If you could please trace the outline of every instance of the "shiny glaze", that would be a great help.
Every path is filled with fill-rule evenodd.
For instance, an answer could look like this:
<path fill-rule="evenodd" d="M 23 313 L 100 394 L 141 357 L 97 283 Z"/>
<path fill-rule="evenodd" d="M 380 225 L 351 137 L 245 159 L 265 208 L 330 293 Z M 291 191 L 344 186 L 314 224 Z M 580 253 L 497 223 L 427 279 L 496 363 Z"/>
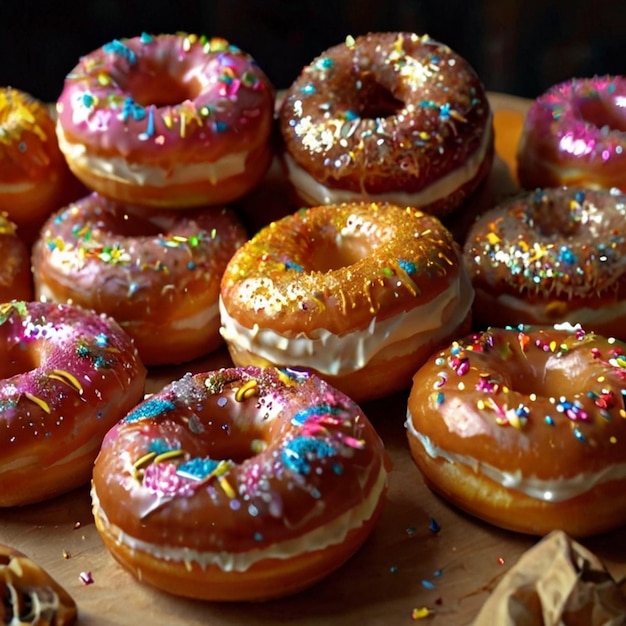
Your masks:
<path fill-rule="evenodd" d="M 0 507 L 42 500 L 86 483 L 102 439 L 107 430 L 142 398 L 146 372 L 130 339 L 113 320 L 74 306 L 36 302 L 14 301 L 0 305 L 0 423 Z"/>
<path fill-rule="evenodd" d="M 36 297 L 63 302 L 70 301 L 113 316 L 135 340 L 143 361 L 150 364 L 188 360 L 214 349 L 220 342 L 218 333 L 219 315 L 217 307 L 221 276 L 231 256 L 247 239 L 245 229 L 231 210 L 214 207 L 185 212 L 157 210 L 145 211 L 137 207 L 115 202 L 94 193 L 53 214 L 45 224 L 33 251 Z"/>
<path fill-rule="evenodd" d="M 608 189 L 616 187 L 626 191 L 626 116 L 623 102 L 626 95 L 626 77 L 606 75 L 589 78 L 577 78 L 554 85 L 533 102 L 526 116 L 518 151 L 518 178 L 523 187 L 530 189 L 563 185 Z"/>
<path fill-rule="evenodd" d="M 6 302 L 14 299 L 19 300 L 33 300 L 33 286 L 32 281 L 30 251 L 26 244 L 17 234 L 17 226 L 4 213 L 0 213 L 0 257 L 3 261 L 0 265 L 0 302 Z"/>
<path fill-rule="evenodd" d="M 351 192 L 356 199 L 394 200 L 387 194 L 407 194 L 425 199 L 429 212 L 449 212 L 476 188 L 489 169 L 479 164 L 492 162 L 493 146 L 491 111 L 482 84 L 470 65 L 446 46 L 425 36 L 420 37 L 412 33 L 371 33 L 330 48 L 306 66 L 288 91 L 279 112 L 280 129 L 291 164 L 289 170 L 302 170 L 323 187 L 319 197 L 309 198 L 312 204 L 324 203 L 324 194 Z M 449 178 L 446 188 L 430 193 L 444 178 Z M 465 165 L 473 159 L 476 165 L 466 172 Z M 313 184 L 308 183 L 309 193 L 315 193 Z"/>
<path fill-rule="evenodd" d="M 267 151 L 273 118 L 274 91 L 266 76 L 250 56 L 221 38 L 208 38 L 182 33 L 156 36 L 145 34 L 138 37 L 112 41 L 82 58 L 77 66 L 67 75 L 62 93 L 57 102 L 59 143 L 71 166 L 80 176 L 87 169 L 96 171 L 95 180 L 111 181 L 107 191 L 114 193 L 116 179 L 132 188 L 140 184 L 161 188 L 161 198 L 146 193 L 145 202 L 151 205 L 183 204 L 185 198 L 179 189 L 171 190 L 176 185 L 184 186 L 197 183 L 205 194 L 191 197 L 193 205 L 208 204 L 222 179 L 244 173 L 250 166 L 251 184 L 256 183 L 260 173 L 245 161 L 250 156 L 258 158 Z M 236 156 L 234 165 L 229 164 L 232 156 Z"/>
<path fill-rule="evenodd" d="M 387 487 L 384 447 L 369 421 L 354 402 L 319 379 L 290 369 L 229 368 L 180 378 L 138 406 L 107 434 L 95 465 L 92 492 L 96 516 L 103 531 L 113 535 L 112 550 L 128 548 L 147 559 L 150 570 L 159 560 L 194 577 L 226 576 L 236 587 L 238 578 L 252 567 L 276 560 L 280 562 L 341 543 L 349 532 L 375 517 Z M 168 589 L 167 570 L 162 570 L 160 585 Z M 205 574 L 189 574 L 198 563 Z M 306 579 L 306 572 L 292 571 L 291 576 Z M 274 589 L 272 595 L 281 595 L 281 589 Z M 207 584 L 205 595 L 214 593 Z"/>
<path fill-rule="evenodd" d="M 611 310 L 616 317 L 625 300 L 626 242 L 624 227 L 626 215 L 626 196 L 615 191 L 563 187 L 522 193 L 483 214 L 471 227 L 464 246 L 464 260 L 477 293 L 478 309 L 476 315 L 478 322 L 485 325 L 497 325 L 505 321 L 512 324 L 522 323 L 551 324 L 557 322 L 584 323 L 586 329 L 600 332 L 612 319 L 606 319 L 605 311 Z M 496 298 L 502 306 L 494 307 L 492 303 Z M 619 337 L 626 337 L 623 330 Z M 506 307 L 506 316 L 502 311 Z"/>

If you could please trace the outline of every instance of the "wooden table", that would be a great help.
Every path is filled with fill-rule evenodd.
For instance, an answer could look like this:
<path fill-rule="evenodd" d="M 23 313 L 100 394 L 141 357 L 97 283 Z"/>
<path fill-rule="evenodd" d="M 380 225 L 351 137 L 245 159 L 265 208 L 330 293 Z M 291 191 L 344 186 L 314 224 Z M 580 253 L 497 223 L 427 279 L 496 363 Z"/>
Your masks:
<path fill-rule="evenodd" d="M 88 486 L 43 504 L 0 511 L 0 542 L 16 547 L 38 562 L 69 591 L 78 604 L 80 624 L 99 626 L 145 623 L 152 625 L 263 625 L 287 622 L 298 625 L 317 624 L 413 624 L 412 610 L 426 606 L 431 613 L 422 623 L 437 626 L 468 625 L 502 575 L 537 539 L 500 530 L 462 514 L 429 491 L 411 460 L 405 436 L 406 392 L 363 407 L 383 438 L 394 463 L 386 507 L 377 528 L 362 549 L 346 565 L 310 590 L 286 599 L 258 604 L 221 604 L 197 602 L 176 598 L 139 584 L 116 564 L 105 550 L 92 522 Z M 528 101 L 495 94 L 491 96 L 496 116 L 498 158 L 488 188 L 494 196 L 514 188 L 514 149 Z M 626 577 L 626 529 L 582 542 L 603 560 L 615 578 Z M 147 391 L 155 391 L 185 371 L 199 371 L 230 364 L 225 350 L 181 368 L 165 368 L 151 372 Z M 82 572 L 91 572 L 93 583 L 85 586 L 79 577 Z"/>

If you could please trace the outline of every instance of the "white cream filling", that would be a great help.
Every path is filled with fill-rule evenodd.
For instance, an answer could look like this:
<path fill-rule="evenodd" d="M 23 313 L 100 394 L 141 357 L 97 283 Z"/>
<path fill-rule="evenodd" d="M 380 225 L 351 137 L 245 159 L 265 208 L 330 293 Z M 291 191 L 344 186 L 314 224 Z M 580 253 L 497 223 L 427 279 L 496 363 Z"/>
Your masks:
<path fill-rule="evenodd" d="M 224 340 L 236 350 L 251 352 L 278 366 L 297 366 L 314 369 L 323 374 L 332 375 L 343 375 L 361 369 L 384 350 L 392 348 L 395 356 L 409 354 L 425 343 L 435 341 L 445 336 L 465 319 L 473 301 L 471 284 L 465 272 L 461 271 L 458 279 L 446 290 L 429 302 L 383 321 L 373 317 L 368 328 L 341 335 L 337 335 L 323 328 L 312 331 L 310 335 L 285 336 L 271 329 L 261 328 L 255 324 L 253 328 L 245 327 L 228 313 L 221 298 L 219 303 L 221 320 L 220 331 Z M 451 315 L 450 320 L 444 320 L 444 313 Z"/>
<path fill-rule="evenodd" d="M 568 309 L 565 315 L 560 315 L 556 318 L 546 313 L 546 304 L 531 304 L 520 298 L 505 294 L 501 294 L 496 298 L 496 302 L 511 309 L 519 311 L 527 316 L 549 325 L 553 325 L 556 321 L 565 319 L 574 323 L 579 324 L 584 327 L 589 324 L 609 323 L 614 321 L 617 318 L 626 315 L 626 301 L 622 301 L 610 306 L 604 305 L 598 308 L 582 307 L 574 309 Z"/>
<path fill-rule="evenodd" d="M 96 490 L 92 489 L 93 514 L 100 518 L 102 526 L 113 535 L 117 543 L 130 549 L 144 552 L 156 559 L 188 563 L 198 563 L 201 567 L 216 566 L 226 572 L 244 572 L 256 563 L 268 559 L 287 559 L 299 554 L 320 550 L 343 543 L 351 530 L 358 528 L 371 519 L 386 488 L 387 473 L 382 463 L 379 473 L 368 497 L 359 505 L 349 510 L 330 522 L 310 532 L 295 538 L 273 544 L 263 549 L 257 549 L 242 553 L 228 552 L 204 552 L 184 547 L 175 547 L 155 544 L 143 541 L 126 533 L 119 527 L 110 523 L 105 513 L 100 506 Z M 172 533 L 177 533 L 176 529 L 172 527 Z"/>
<path fill-rule="evenodd" d="M 92 171 L 105 178 L 124 183 L 161 187 L 186 184 L 194 182 L 207 180 L 214 184 L 218 182 L 243 173 L 245 169 L 248 152 L 243 152 L 228 154 L 213 162 L 193 163 L 181 163 L 170 166 L 166 169 L 154 166 L 149 166 L 139 163 L 130 163 L 122 157 L 109 157 L 103 158 L 89 154 L 85 144 L 69 142 L 65 137 L 63 130 L 58 130 L 58 137 L 59 146 L 69 161 L 75 163 L 78 169 Z"/>
<path fill-rule="evenodd" d="M 549 502 L 561 502 L 588 492 L 595 487 L 607 482 L 626 479 L 626 463 L 609 465 L 599 472 L 583 472 L 572 478 L 561 477 L 554 480 L 546 480 L 531 476 L 524 476 L 521 471 L 507 472 L 469 456 L 451 453 L 433 444 L 429 437 L 417 432 L 413 424 L 411 415 L 408 410 L 405 425 L 412 437 L 419 441 L 428 456 L 434 459 L 441 458 L 451 463 L 462 465 L 469 468 L 476 474 L 480 473 L 492 480 L 506 489 L 510 489 L 521 492 L 534 499 Z"/>
<path fill-rule="evenodd" d="M 357 200 L 366 199 L 375 202 L 385 201 L 403 206 L 427 206 L 445 198 L 454 191 L 475 178 L 485 158 L 491 143 L 492 134 L 491 116 L 485 128 L 480 146 L 461 166 L 435 181 L 427 187 L 415 193 L 408 193 L 400 191 L 377 194 L 368 194 L 349 191 L 325 186 L 298 165 L 288 153 L 283 154 L 289 180 L 303 200 L 312 205 L 323 204 L 338 204 Z"/>

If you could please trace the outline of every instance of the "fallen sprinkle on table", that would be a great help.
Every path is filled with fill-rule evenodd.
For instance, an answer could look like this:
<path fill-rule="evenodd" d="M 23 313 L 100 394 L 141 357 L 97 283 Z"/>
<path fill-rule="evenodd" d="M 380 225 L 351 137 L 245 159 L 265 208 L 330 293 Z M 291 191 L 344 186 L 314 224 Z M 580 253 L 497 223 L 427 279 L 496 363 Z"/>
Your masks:
<path fill-rule="evenodd" d="M 411 616 L 412 620 L 418 620 L 423 619 L 428 617 L 433 613 L 426 607 L 419 607 L 412 610 Z"/>
<path fill-rule="evenodd" d="M 62 554 L 63 554 L 63 558 L 66 559 L 66 560 L 71 558 L 71 552 L 70 554 L 67 550 L 63 549 Z"/>
<path fill-rule="evenodd" d="M 433 518 L 431 518 L 430 521 L 429 526 L 429 530 L 434 533 L 438 533 L 441 529 L 440 526 L 437 521 Z"/>
<path fill-rule="evenodd" d="M 498 564 L 502 565 L 506 562 L 505 561 L 503 557 L 498 557 Z"/>
<path fill-rule="evenodd" d="M 84 571 L 79 574 L 79 578 L 84 585 L 89 585 L 94 583 L 94 580 L 92 574 L 88 571 Z"/>
<path fill-rule="evenodd" d="M 422 586 L 427 589 L 434 589 L 435 587 L 435 585 L 430 581 L 425 579 L 421 581 Z"/>

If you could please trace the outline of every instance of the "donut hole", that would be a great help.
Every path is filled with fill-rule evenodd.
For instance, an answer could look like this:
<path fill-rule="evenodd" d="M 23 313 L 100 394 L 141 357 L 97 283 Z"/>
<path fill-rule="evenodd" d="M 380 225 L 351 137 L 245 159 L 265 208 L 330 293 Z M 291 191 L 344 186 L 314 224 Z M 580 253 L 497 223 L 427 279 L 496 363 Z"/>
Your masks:
<path fill-rule="evenodd" d="M 136 103 L 144 107 L 151 105 L 158 107 L 175 106 L 187 100 L 194 100 L 200 91 L 199 83 L 195 80 L 182 81 L 178 78 L 166 72 L 153 71 L 144 73 L 137 73 L 127 82 L 126 89 Z"/>
<path fill-rule="evenodd" d="M 338 240 L 332 240 L 324 241 L 322 245 L 316 245 L 312 247 L 311 254 L 311 270 L 324 273 L 351 266 L 370 255 L 372 251 L 372 247 L 371 243 L 363 238 L 358 237 L 356 238 L 350 238 L 348 242 L 344 237 Z"/>
<path fill-rule="evenodd" d="M 392 117 L 396 116 L 400 110 L 404 109 L 404 102 L 395 97 L 391 90 L 384 85 L 377 81 L 375 76 L 371 74 L 364 74 L 361 78 L 361 88 L 356 92 L 357 98 L 355 104 L 360 117 L 367 119 L 372 119 Z"/>
<path fill-rule="evenodd" d="M 30 371 L 38 367 L 39 363 L 37 359 L 37 352 L 34 350 L 26 350 L 18 345 L 15 345 L 9 349 L 7 354 L 0 361 L 0 379 L 7 379 Z"/>
<path fill-rule="evenodd" d="M 615 130 L 621 132 L 626 132 L 626 116 L 622 107 L 618 107 L 612 100 L 608 101 L 604 99 L 597 98 L 595 99 L 586 99 L 579 103 L 579 114 L 584 121 L 600 129 L 606 128 L 609 130 Z"/>

